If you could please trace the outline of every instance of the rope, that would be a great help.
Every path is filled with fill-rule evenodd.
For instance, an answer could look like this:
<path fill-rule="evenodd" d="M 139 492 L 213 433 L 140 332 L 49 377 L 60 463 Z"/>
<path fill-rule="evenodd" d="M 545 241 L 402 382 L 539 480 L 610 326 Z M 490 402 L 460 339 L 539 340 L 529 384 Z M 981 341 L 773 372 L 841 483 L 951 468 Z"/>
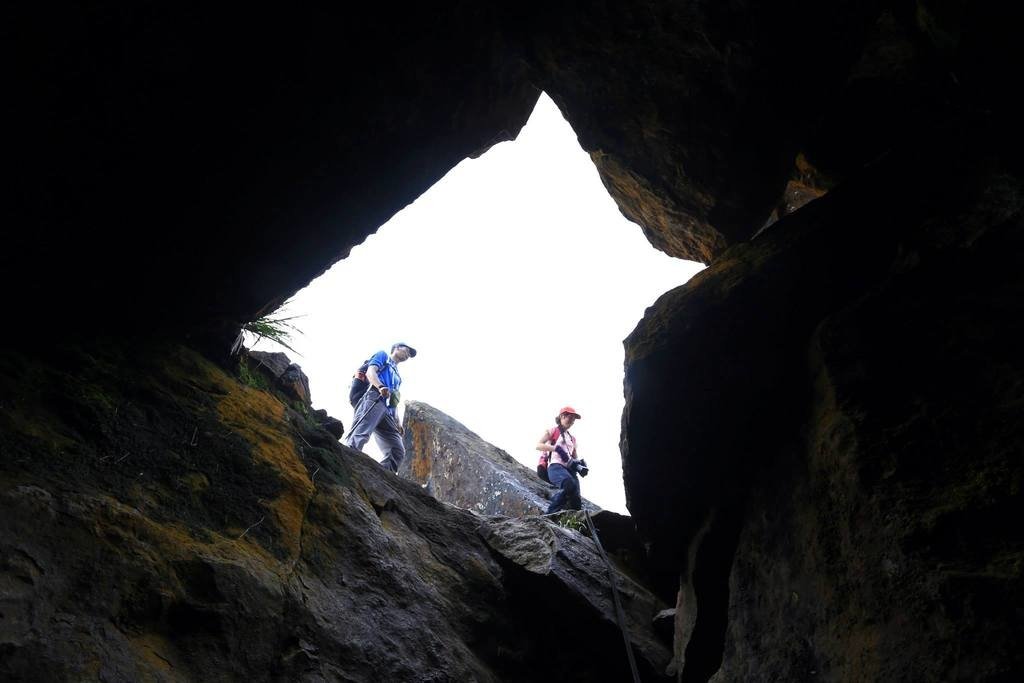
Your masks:
<path fill-rule="evenodd" d="M 641 683 L 632 647 L 630 643 L 625 622 L 625 618 L 618 592 L 613 568 L 606 554 L 600 541 L 589 510 L 585 509 L 586 518 L 590 532 L 599 552 L 607 567 L 612 590 L 616 619 L 621 630 L 634 683 Z"/>

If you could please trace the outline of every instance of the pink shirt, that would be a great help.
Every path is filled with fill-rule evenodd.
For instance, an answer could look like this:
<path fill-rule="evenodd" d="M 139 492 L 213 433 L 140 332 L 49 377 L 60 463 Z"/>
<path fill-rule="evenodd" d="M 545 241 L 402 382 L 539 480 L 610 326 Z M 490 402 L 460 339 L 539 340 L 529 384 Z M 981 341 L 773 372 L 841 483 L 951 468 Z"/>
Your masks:
<path fill-rule="evenodd" d="M 575 450 L 576 446 L 574 437 L 566 431 L 563 431 L 561 435 L 555 443 L 554 446 L 561 446 L 571 457 L 575 455 Z M 568 465 L 569 459 L 564 458 L 558 453 L 553 451 L 550 454 L 552 464 L 556 464 Z M 558 428 L 556 427 L 548 431 L 548 436 L 545 442 L 550 444 L 553 436 L 558 432 Z"/>

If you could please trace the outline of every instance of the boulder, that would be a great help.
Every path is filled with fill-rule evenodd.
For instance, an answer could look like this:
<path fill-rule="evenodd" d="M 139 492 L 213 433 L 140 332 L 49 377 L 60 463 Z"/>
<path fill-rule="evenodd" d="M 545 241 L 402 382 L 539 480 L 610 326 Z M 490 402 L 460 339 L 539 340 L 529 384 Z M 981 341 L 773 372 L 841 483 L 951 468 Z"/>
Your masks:
<path fill-rule="evenodd" d="M 425 403 L 411 401 L 406 404 L 404 417 L 406 457 L 399 469 L 400 474 L 420 484 L 439 500 L 485 515 L 521 516 L 543 514 L 555 489 L 539 478 L 536 472 L 518 462 L 507 453 L 485 441 L 456 420 Z M 584 506 L 591 510 L 598 510 L 597 506 L 584 499 Z"/>
<path fill-rule="evenodd" d="M 521 575 L 519 579 L 532 586 L 537 595 L 563 595 L 562 608 L 547 612 L 547 616 L 558 623 L 577 624 L 580 620 L 575 610 L 598 614 L 602 620 L 617 629 L 620 625 L 608 577 L 608 570 L 593 540 L 544 518 L 526 517 L 522 518 L 492 518 L 481 525 L 479 532 L 485 541 L 502 559 L 505 566 Z M 621 623 L 643 671 L 643 680 L 662 679 L 671 658 L 670 649 L 658 636 L 653 626 L 654 618 L 665 605 L 645 587 L 613 569 L 623 619 Z M 565 634 L 564 655 L 578 650 L 582 658 L 594 644 L 575 627 Z M 538 635 L 543 638 L 548 636 L 542 627 Z M 626 658 L 621 642 L 617 650 Z M 610 671 L 603 676 L 610 680 Z"/>

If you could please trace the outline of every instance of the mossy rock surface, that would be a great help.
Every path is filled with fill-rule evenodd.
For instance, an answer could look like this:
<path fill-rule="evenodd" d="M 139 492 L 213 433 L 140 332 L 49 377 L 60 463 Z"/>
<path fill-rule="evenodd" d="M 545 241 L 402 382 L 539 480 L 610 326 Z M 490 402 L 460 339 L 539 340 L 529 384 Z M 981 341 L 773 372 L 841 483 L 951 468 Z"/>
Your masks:
<path fill-rule="evenodd" d="M 436 501 L 417 484 L 395 476 L 364 455 L 341 446 L 335 437 L 274 394 L 248 386 L 227 369 L 180 345 L 129 346 L 112 343 L 93 348 L 67 347 L 42 356 L 13 352 L 0 357 L 0 583 L 8 588 L 0 622 L 0 678 L 7 680 L 299 680 L 315 671 L 335 680 L 530 680 L 543 658 L 543 643 L 531 639 L 531 620 L 559 600 L 609 653 L 583 668 L 625 671 L 610 613 L 600 597 L 607 589 L 607 574 L 593 572 L 595 583 L 572 580 L 565 558 L 539 586 L 519 579 L 517 568 L 505 567 L 477 532 L 482 518 Z M 630 605 L 639 616 L 636 641 L 647 655 L 642 666 L 656 678 L 668 660 L 668 649 L 647 637 L 644 616 L 665 606 L 639 586 Z M 562 557 L 598 567 L 593 550 L 580 535 L 568 535 Z"/>

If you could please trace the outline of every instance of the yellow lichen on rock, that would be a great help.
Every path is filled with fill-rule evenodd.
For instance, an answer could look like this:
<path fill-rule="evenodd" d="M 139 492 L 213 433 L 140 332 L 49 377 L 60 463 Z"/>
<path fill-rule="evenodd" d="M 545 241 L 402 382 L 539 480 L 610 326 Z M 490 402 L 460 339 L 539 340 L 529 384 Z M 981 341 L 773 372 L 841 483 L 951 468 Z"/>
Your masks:
<path fill-rule="evenodd" d="M 420 483 L 426 482 L 430 478 L 432 467 L 432 458 L 427 446 L 430 440 L 429 431 L 425 425 L 420 423 L 414 423 L 411 428 L 413 445 L 410 465 L 414 480 Z"/>
<path fill-rule="evenodd" d="M 252 447 L 254 456 L 278 473 L 284 485 L 280 495 L 267 503 L 282 531 L 282 540 L 292 556 L 298 555 L 301 530 L 306 508 L 314 490 L 308 471 L 300 458 L 292 439 L 286 436 L 288 429 L 284 406 L 269 394 L 229 381 L 226 393 L 217 405 L 218 414 L 222 422 L 244 438 Z"/>

